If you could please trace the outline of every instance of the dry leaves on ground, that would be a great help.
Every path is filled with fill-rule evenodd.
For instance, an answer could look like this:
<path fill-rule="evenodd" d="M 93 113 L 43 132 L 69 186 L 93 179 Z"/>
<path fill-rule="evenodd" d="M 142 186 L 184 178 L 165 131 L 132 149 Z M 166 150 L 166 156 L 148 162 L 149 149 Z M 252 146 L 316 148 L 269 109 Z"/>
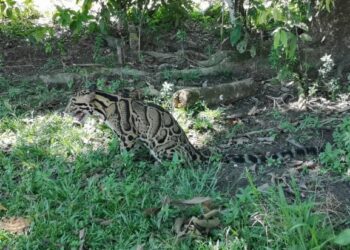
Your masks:
<path fill-rule="evenodd" d="M 10 233 L 17 234 L 25 234 L 28 232 L 30 224 L 30 220 L 22 217 L 12 217 L 8 218 L 2 218 L 0 221 L 0 230 L 3 230 Z"/>
<path fill-rule="evenodd" d="M 0 203 L 0 211 L 7 211 L 7 208 Z"/>
<path fill-rule="evenodd" d="M 185 206 L 201 205 L 205 213 L 199 216 L 193 216 L 189 218 L 185 218 L 181 217 L 176 219 L 173 227 L 178 239 L 179 238 L 189 235 L 196 237 L 202 237 L 209 234 L 210 230 L 219 226 L 220 225 L 220 221 L 218 217 L 220 213 L 220 209 L 215 209 L 211 197 L 195 197 L 191 199 L 183 200 L 173 200 L 167 197 L 163 200 L 163 205 L 167 204 L 170 205 L 181 206 Z M 145 215 L 152 216 L 158 213 L 161 209 L 161 207 L 154 207 L 145 210 Z"/>

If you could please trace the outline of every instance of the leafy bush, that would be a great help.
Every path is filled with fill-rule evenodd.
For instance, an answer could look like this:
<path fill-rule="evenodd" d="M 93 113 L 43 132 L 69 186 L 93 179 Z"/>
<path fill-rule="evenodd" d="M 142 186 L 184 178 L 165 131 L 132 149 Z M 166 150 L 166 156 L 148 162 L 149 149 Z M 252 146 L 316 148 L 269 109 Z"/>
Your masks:
<path fill-rule="evenodd" d="M 52 28 L 47 26 L 39 26 L 35 24 L 36 19 L 40 18 L 40 14 L 34 7 L 31 0 L 24 1 L 23 5 L 19 6 L 18 2 L 12 0 L 0 1 L 0 35 L 8 38 L 15 39 L 24 39 L 32 43 L 42 44 L 46 53 L 51 53 L 53 47 L 49 41 L 54 33 Z"/>
<path fill-rule="evenodd" d="M 294 78 L 298 82 L 303 80 L 303 75 L 308 69 L 306 65 L 302 64 L 298 51 L 300 42 L 306 43 L 312 41 L 312 37 L 308 34 L 309 28 L 309 21 L 312 16 L 313 9 L 326 9 L 328 12 L 334 5 L 334 0 L 324 0 L 317 3 L 310 1 L 303 1 L 295 0 L 283 1 L 275 0 L 271 1 L 259 0 L 244 2 L 241 7 L 241 13 L 238 17 L 230 35 L 230 42 L 241 53 L 249 51 L 253 58 L 256 53 L 255 44 L 258 38 L 267 38 L 271 33 L 273 40 L 271 51 L 270 60 L 273 66 L 281 71 L 280 77 Z M 307 84 L 301 83 L 301 92 L 305 93 L 309 90 Z"/>
<path fill-rule="evenodd" d="M 320 156 L 321 163 L 325 165 L 325 167 L 332 171 L 339 173 L 343 173 L 350 170 L 350 118 L 345 118 L 341 125 L 340 124 L 333 134 L 334 142 L 336 142 L 332 145 L 329 143 L 326 144 L 325 150 Z"/>

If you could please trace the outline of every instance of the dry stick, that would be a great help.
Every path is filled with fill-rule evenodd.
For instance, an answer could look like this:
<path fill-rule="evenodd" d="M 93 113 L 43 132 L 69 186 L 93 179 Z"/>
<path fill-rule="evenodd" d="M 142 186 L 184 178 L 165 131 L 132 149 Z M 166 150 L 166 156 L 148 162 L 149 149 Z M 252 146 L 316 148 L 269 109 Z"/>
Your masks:
<path fill-rule="evenodd" d="M 90 63 L 80 64 L 72 63 L 72 66 L 85 67 L 90 67 L 97 66 L 101 67 L 105 65 L 101 64 Z"/>
<path fill-rule="evenodd" d="M 15 65 L 3 66 L 3 68 L 14 68 L 29 67 L 35 67 L 35 66 L 31 64 L 26 64 L 28 65 Z"/>
<path fill-rule="evenodd" d="M 257 134 L 262 133 L 268 132 L 276 130 L 276 128 L 267 128 L 269 129 L 264 129 L 260 130 L 252 131 L 242 134 L 238 135 L 240 137 L 248 136 Z"/>
<path fill-rule="evenodd" d="M 286 139 L 287 143 L 288 142 L 297 148 L 302 148 L 304 147 L 293 139 Z"/>

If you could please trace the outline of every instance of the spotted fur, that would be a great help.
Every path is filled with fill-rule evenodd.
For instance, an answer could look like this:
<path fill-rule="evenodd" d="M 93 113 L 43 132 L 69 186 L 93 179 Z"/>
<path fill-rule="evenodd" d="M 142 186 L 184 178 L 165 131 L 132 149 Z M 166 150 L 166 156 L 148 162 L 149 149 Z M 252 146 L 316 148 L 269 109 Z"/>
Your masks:
<path fill-rule="evenodd" d="M 159 161 L 172 159 L 175 153 L 182 158 L 188 163 L 207 161 L 208 157 L 200 153 L 189 141 L 185 133 L 171 114 L 160 106 L 131 98 L 122 94 L 116 95 L 110 94 L 100 91 L 82 90 L 72 97 L 65 111 L 73 116 L 79 121 L 84 120 L 87 115 L 97 116 L 101 119 L 113 130 L 120 140 L 122 149 L 129 150 L 133 148 L 137 142 L 143 143 L 148 149 L 154 158 Z M 268 156 L 264 155 L 260 156 L 249 154 L 233 155 L 226 156 L 225 161 L 239 163 L 262 163 L 266 162 Z M 282 152 L 269 156 L 273 159 L 284 159 L 287 157 L 293 158 L 297 155 L 316 154 L 319 152 L 316 147 L 294 149 Z"/>

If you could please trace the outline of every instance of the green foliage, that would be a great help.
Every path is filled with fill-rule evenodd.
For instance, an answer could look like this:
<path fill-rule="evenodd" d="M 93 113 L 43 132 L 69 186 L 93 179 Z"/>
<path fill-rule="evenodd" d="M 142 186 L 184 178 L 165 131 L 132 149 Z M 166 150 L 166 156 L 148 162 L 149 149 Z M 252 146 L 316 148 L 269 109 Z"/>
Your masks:
<path fill-rule="evenodd" d="M 335 237 L 334 242 L 338 245 L 342 246 L 346 246 L 350 245 L 350 229 L 345 229 L 345 230 L 340 233 L 340 234 Z"/>
<path fill-rule="evenodd" d="M 59 24 L 64 27 L 68 27 L 72 31 L 74 35 L 81 35 L 84 31 L 93 32 L 98 32 L 104 34 L 109 34 L 111 28 L 116 25 L 112 22 L 113 17 L 120 24 L 127 26 L 127 22 L 137 25 L 141 25 L 143 23 L 154 29 L 164 29 L 169 30 L 174 27 L 179 27 L 183 22 L 189 18 L 189 14 L 192 9 L 192 0 L 179 0 L 155 1 L 150 4 L 150 0 L 136 1 L 123 1 L 109 0 L 104 3 L 101 3 L 96 0 L 85 0 L 80 10 L 76 11 L 59 7 L 57 7 L 57 11 L 53 18 Z M 97 15 L 91 15 L 91 8 L 93 4 L 98 4 L 101 6 L 100 11 Z"/>
<path fill-rule="evenodd" d="M 229 226 L 226 232 L 227 245 L 225 249 L 317 249 L 328 242 L 334 233 L 322 225 L 327 224 L 327 220 L 317 213 L 312 212 L 316 204 L 311 200 L 302 202 L 300 196 L 298 189 L 294 186 L 297 196 L 295 200 L 289 201 L 285 196 L 281 187 L 271 188 L 265 192 L 261 192 L 252 184 L 247 188 L 243 189 L 236 195 L 236 199 L 229 202 L 228 208 L 224 214 L 225 224 Z"/>
<path fill-rule="evenodd" d="M 93 20 L 95 18 L 91 15 L 90 15 L 85 11 L 76 11 L 68 9 L 60 8 L 62 7 L 57 6 L 57 11 L 53 17 L 54 21 L 60 25 L 64 27 L 69 27 L 69 28 L 73 33 L 73 35 L 80 35 L 82 32 L 84 28 L 84 24 L 88 22 Z M 89 25 L 89 29 L 94 32 L 96 28 L 96 23 L 92 21 Z"/>
<path fill-rule="evenodd" d="M 345 118 L 342 123 L 336 130 L 333 134 L 334 144 L 327 143 L 324 152 L 320 154 L 320 160 L 323 165 L 328 169 L 337 173 L 345 173 L 349 171 L 350 161 L 350 118 Z"/>
<path fill-rule="evenodd" d="M 311 96 L 318 94 L 322 94 L 333 99 L 336 99 L 340 91 L 340 89 L 339 78 L 335 77 L 334 74 L 335 63 L 331 56 L 331 55 L 326 54 L 320 58 L 322 64 L 319 69 L 318 72 L 318 77 L 317 79 L 309 88 L 308 94 Z"/>
<path fill-rule="evenodd" d="M 160 29 L 171 30 L 175 27 L 176 28 L 180 26 L 189 18 L 192 7 L 192 0 L 169 0 L 167 1 L 160 1 L 161 3 L 157 9 L 155 10 L 154 14 L 150 15 L 151 19 L 150 24 L 153 27 L 159 27 Z"/>
<path fill-rule="evenodd" d="M 27 0 L 23 1 L 23 5 L 20 7 L 18 2 L 14 0 L 4 0 L 0 2 L 0 20 L 14 21 L 34 19 L 39 17 L 39 12 L 35 11 L 32 4 L 32 0 Z"/>
<path fill-rule="evenodd" d="M 34 8 L 31 0 L 26 0 L 20 8 L 17 2 L 10 0 L 0 2 L 0 34 L 8 38 L 17 39 L 23 39 L 27 40 L 32 43 L 37 44 L 43 45 L 44 51 L 48 54 L 52 53 L 53 47 L 50 41 L 54 34 L 53 28 L 46 26 L 37 26 L 35 23 L 36 20 L 40 15 Z"/>
<path fill-rule="evenodd" d="M 304 1 L 294 0 L 286 1 L 272 0 L 270 1 L 260 0 L 246 2 L 241 6 L 244 10 L 244 13 L 237 17 L 236 22 L 230 33 L 230 42 L 240 53 L 249 52 L 252 57 L 256 55 L 255 41 L 257 37 L 261 37 L 271 35 L 273 40 L 270 57 L 270 60 L 273 66 L 281 71 L 280 77 L 283 79 L 288 78 L 300 83 L 299 90 L 303 93 L 308 93 L 308 84 L 303 82 L 306 73 L 308 69 L 302 62 L 298 52 L 300 43 L 307 43 L 312 41 L 312 37 L 308 34 L 309 30 L 309 21 L 311 17 L 313 9 L 317 8 L 330 10 L 334 5 L 334 0 L 323 0 L 317 4 L 310 1 Z M 337 84 L 331 83 L 332 86 Z"/>
<path fill-rule="evenodd" d="M 222 111 L 220 108 L 213 110 L 215 109 L 209 109 L 206 105 L 204 101 L 197 101 L 194 105 L 187 107 L 186 108 L 186 119 L 193 119 L 193 129 L 194 129 L 200 132 L 205 132 L 214 128 L 214 123 L 220 120 L 220 119 L 222 115 Z"/>
<path fill-rule="evenodd" d="M 31 88 L 28 88 L 29 83 L 24 81 L 19 83 L 18 82 L 12 83 L 12 81 L 8 79 L 0 77 L 0 92 L 7 94 L 0 99 L 0 118 L 8 116 L 16 116 L 21 115 L 26 112 L 30 111 L 35 110 L 39 112 L 48 107 L 52 103 L 58 103 L 68 101 L 68 96 L 66 101 L 62 90 L 48 89 L 47 86 L 39 84 L 33 84 Z"/>
<path fill-rule="evenodd" d="M 332 9 L 333 7 L 334 9 L 335 4 L 335 0 L 320 0 L 319 3 L 319 8 L 322 9 L 326 9 L 329 13 Z"/>
<path fill-rule="evenodd" d="M 196 118 L 194 121 L 194 123 L 193 128 L 198 131 L 201 132 L 205 132 L 209 130 L 213 129 L 213 125 L 211 121 L 205 118 Z"/>
<path fill-rule="evenodd" d="M 190 16 L 191 20 L 195 22 L 200 24 L 204 29 L 212 31 L 214 30 L 218 30 L 218 27 L 222 25 L 222 21 L 225 24 L 229 22 L 229 17 L 228 12 L 222 9 L 222 3 L 221 1 L 217 1 L 212 4 L 203 12 L 200 11 L 195 8 L 190 12 Z"/>
<path fill-rule="evenodd" d="M 276 0 L 270 1 L 257 0 L 249 2 L 249 4 L 243 6 L 247 14 L 239 19 L 237 21 L 231 32 L 230 39 L 231 43 L 242 53 L 246 51 L 249 36 L 246 34 L 263 33 L 271 33 L 273 37 L 273 45 L 272 50 L 278 51 L 281 58 L 288 61 L 292 61 L 296 59 L 296 52 L 298 39 L 305 41 L 310 41 L 311 37 L 307 34 L 308 28 L 307 21 L 311 14 L 311 3 L 303 1 L 293 0 L 285 2 Z M 302 30 L 301 35 L 298 35 L 298 30 Z"/>

